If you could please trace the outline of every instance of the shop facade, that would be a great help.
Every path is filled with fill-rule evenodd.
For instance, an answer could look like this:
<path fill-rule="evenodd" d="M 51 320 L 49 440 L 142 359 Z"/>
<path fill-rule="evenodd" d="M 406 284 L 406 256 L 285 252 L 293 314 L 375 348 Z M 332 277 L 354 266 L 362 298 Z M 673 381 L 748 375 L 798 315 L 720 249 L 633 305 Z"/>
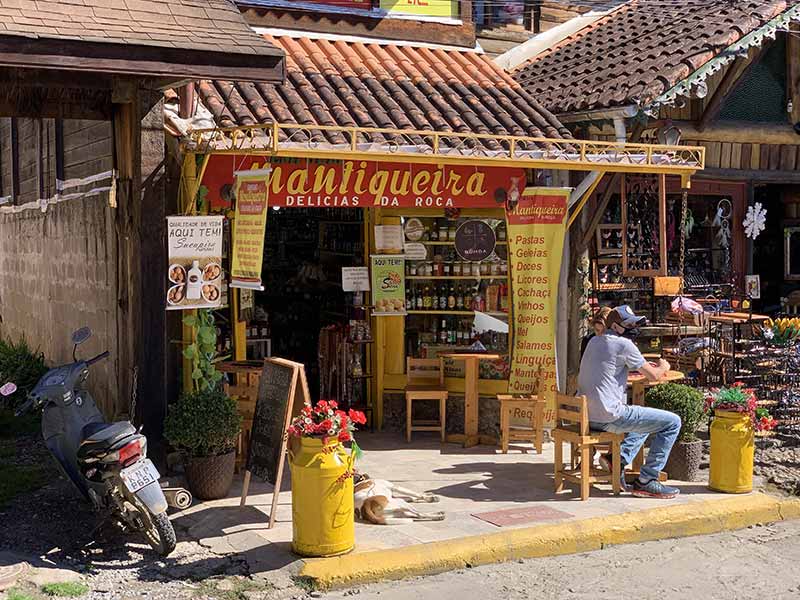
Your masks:
<path fill-rule="evenodd" d="M 407 359 L 460 352 L 479 341 L 484 351 L 501 357 L 480 362 L 475 408 L 464 405 L 466 367 L 463 361 L 447 360 L 446 385 L 451 394 L 447 429 L 457 435 L 472 411 L 475 430 L 488 442 L 497 432 L 496 394 L 508 392 L 512 377 L 534 379 L 539 362 L 544 362 L 551 388 L 557 388 L 555 348 L 566 341 L 566 283 L 560 235 L 558 255 L 550 257 L 538 235 L 519 236 L 520 259 L 530 271 L 516 281 L 510 259 L 514 256 L 507 214 L 533 188 L 540 197 L 538 211 L 560 213 L 562 227 L 576 218 L 599 179 L 586 171 L 673 174 L 686 183 L 703 165 L 703 151 L 696 148 L 581 141 L 567 137 L 565 127 L 480 52 L 441 47 L 417 49 L 400 42 L 338 39 L 333 35 L 281 31 L 265 36 L 287 52 L 287 82 L 281 86 L 254 86 L 228 81 L 203 81 L 193 87 L 196 110 L 213 118 L 218 128 L 195 131 L 183 140 L 184 214 L 202 210 L 233 217 L 231 246 L 236 246 L 235 188 L 242 173 L 266 171 L 264 187 L 268 205 L 261 276 L 264 291 L 231 291 L 228 312 L 218 320 L 231 322 L 229 334 L 221 326 L 223 355 L 234 360 L 258 360 L 268 352 L 305 363 L 314 396 L 354 399 L 359 408 L 368 408 L 375 427 L 402 428 Z M 376 296 L 375 269 L 401 258 L 402 293 L 389 297 Z M 370 293 L 344 292 L 342 268 L 365 268 Z M 524 316 L 513 312 L 514 288 L 524 284 L 538 287 L 527 300 Z M 513 359 L 518 349 L 542 356 L 515 370 Z M 584 174 L 575 190 L 568 189 L 570 171 Z M 469 238 L 471 247 L 462 247 L 462 238 Z"/>

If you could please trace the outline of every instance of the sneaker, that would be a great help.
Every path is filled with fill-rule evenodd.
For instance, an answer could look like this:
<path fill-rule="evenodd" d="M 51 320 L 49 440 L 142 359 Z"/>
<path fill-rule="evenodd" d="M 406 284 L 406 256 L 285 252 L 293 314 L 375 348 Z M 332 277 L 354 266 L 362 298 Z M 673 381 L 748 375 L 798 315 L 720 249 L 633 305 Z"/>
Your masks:
<path fill-rule="evenodd" d="M 666 486 L 659 481 L 655 479 L 643 484 L 639 479 L 634 481 L 632 495 L 638 497 L 654 498 L 663 499 L 670 499 L 676 497 L 681 491 L 677 488 Z"/>
<path fill-rule="evenodd" d="M 609 473 L 612 472 L 612 454 L 601 454 L 598 459 L 598 461 L 602 469 L 608 471 Z M 628 492 L 629 488 L 626 482 L 625 475 L 625 465 L 621 464 L 620 472 L 620 476 L 621 492 Z"/>

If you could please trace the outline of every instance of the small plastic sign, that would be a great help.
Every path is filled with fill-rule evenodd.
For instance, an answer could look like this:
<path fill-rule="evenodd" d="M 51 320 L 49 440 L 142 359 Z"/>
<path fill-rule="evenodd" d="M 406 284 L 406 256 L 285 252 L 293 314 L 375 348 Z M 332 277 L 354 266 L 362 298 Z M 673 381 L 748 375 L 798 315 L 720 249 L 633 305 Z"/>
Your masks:
<path fill-rule="evenodd" d="M 342 267 L 342 287 L 344 292 L 362 292 L 370 290 L 369 267 Z"/>
<path fill-rule="evenodd" d="M 427 260 L 427 249 L 425 245 L 421 243 L 406 243 L 404 247 L 404 253 L 406 260 L 417 261 Z"/>
<path fill-rule="evenodd" d="M 378 252 L 403 252 L 403 228 L 399 225 L 378 225 L 374 227 L 375 237 L 375 245 Z"/>
<path fill-rule="evenodd" d="M 17 391 L 17 386 L 12 382 L 8 382 L 1 387 L 0 388 L 0 395 L 5 396 L 9 396 Z"/>

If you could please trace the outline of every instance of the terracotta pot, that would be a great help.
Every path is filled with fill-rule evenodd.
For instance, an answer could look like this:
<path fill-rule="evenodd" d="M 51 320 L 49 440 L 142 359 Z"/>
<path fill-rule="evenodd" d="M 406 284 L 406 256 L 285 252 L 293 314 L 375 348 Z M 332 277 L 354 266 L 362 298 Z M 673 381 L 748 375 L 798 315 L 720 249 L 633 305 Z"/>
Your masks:
<path fill-rule="evenodd" d="M 696 440 L 691 442 L 683 442 L 679 441 L 674 444 L 666 464 L 665 469 L 670 479 L 682 481 L 694 481 L 698 478 L 703 452 L 703 440 Z"/>
<path fill-rule="evenodd" d="M 235 451 L 221 455 L 205 457 L 190 457 L 184 467 L 189 488 L 194 497 L 204 500 L 214 500 L 226 497 L 232 485 L 235 466 Z"/>

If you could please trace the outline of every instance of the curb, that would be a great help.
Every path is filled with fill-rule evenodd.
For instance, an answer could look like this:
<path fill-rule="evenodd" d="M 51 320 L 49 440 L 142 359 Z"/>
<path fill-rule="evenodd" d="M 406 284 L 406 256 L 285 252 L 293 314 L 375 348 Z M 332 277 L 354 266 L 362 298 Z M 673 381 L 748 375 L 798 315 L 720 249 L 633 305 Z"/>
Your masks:
<path fill-rule="evenodd" d="M 299 576 L 317 589 L 329 589 L 438 573 L 500 562 L 594 551 L 609 546 L 716 533 L 744 528 L 753 525 L 800 518 L 800 499 L 778 498 L 760 492 L 717 500 L 692 502 L 636 512 L 518 529 L 391 549 L 349 554 L 333 558 L 304 560 Z"/>

